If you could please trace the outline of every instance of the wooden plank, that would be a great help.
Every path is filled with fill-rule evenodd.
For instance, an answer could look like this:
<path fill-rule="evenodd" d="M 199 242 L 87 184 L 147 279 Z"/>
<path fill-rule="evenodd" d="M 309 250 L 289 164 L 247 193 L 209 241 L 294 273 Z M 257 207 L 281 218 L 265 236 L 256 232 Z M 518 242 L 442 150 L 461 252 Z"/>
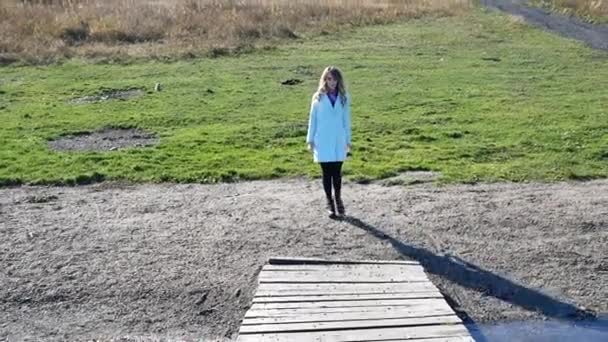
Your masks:
<path fill-rule="evenodd" d="M 408 280 L 408 278 L 420 280 L 420 279 L 427 280 L 429 279 L 422 269 L 402 269 L 393 271 L 387 270 L 370 270 L 355 268 L 357 269 L 345 269 L 328 271 L 312 270 L 269 271 L 261 271 L 257 277 L 270 279 L 274 278 L 295 277 L 303 276 L 321 280 L 326 279 L 339 280 L 344 279 L 350 282 L 355 281 L 361 278 L 370 278 L 375 277 L 379 280 L 386 279 L 399 279 L 404 281 Z"/>
<path fill-rule="evenodd" d="M 373 340 L 373 342 L 476 342 L 473 338 L 469 336 L 452 336 L 450 337 L 429 338 L 397 339 L 389 339 Z M 269 335 L 261 334 L 257 334 L 253 335 L 247 335 L 247 342 L 271 342 L 277 340 L 269 340 Z M 310 342 L 310 340 L 303 339 L 294 341 L 295 342 Z M 326 341 L 322 337 L 315 341 Z M 237 340 L 237 342 L 245 341 L 240 337 Z"/>
<path fill-rule="evenodd" d="M 416 298 L 420 299 L 425 298 L 444 298 L 442 294 L 438 291 L 429 291 L 425 292 L 397 293 L 356 294 L 348 294 L 342 295 L 338 294 L 328 295 L 322 295 L 304 296 L 300 295 L 292 296 L 257 296 L 253 298 L 253 303 L 299 302 L 339 301 L 366 300 L 370 300 L 374 299 L 378 300 L 387 299 L 412 299 Z"/>
<path fill-rule="evenodd" d="M 430 339 L 426 338 L 420 339 L 392 339 L 374 340 L 374 342 L 476 342 L 471 336 L 455 336 L 453 337 L 431 338 Z"/>
<path fill-rule="evenodd" d="M 420 308 L 417 310 L 384 310 L 361 312 L 350 312 L 328 313 L 329 312 L 296 314 L 280 316 L 279 315 L 259 316 L 252 316 L 244 318 L 242 325 L 281 323 L 293 323 L 316 322 L 324 321 L 328 322 L 333 321 L 340 321 L 376 319 L 391 319 L 404 318 L 427 317 L 451 315 L 455 316 L 454 312 L 449 308 Z"/>
<path fill-rule="evenodd" d="M 328 317 L 334 317 L 339 314 L 359 314 L 362 318 L 380 313 L 403 313 L 408 315 L 414 313 L 423 316 L 433 315 L 445 310 L 452 309 L 447 304 L 444 306 L 428 307 L 423 305 L 419 306 L 392 306 L 370 307 L 348 307 L 326 308 L 297 308 L 248 310 L 245 315 L 245 318 L 281 317 L 301 317 L 306 315 L 311 316 L 320 316 L 325 315 Z"/>
<path fill-rule="evenodd" d="M 410 293 L 413 298 L 418 297 L 418 293 L 422 295 L 429 292 L 438 292 L 436 291 L 422 291 L 400 292 L 396 291 L 392 292 L 384 291 L 372 291 L 374 290 L 366 291 L 347 291 L 349 290 L 340 291 L 337 289 L 331 292 L 309 291 L 296 291 L 290 292 L 268 291 L 261 291 L 257 293 L 255 297 L 273 297 L 280 298 L 278 297 L 301 296 L 303 297 L 308 296 L 323 296 L 327 297 L 332 296 L 364 295 L 404 295 L 409 297 Z"/>
<path fill-rule="evenodd" d="M 356 261 L 342 260 L 329 260 L 313 258 L 303 258 L 281 257 L 272 257 L 268 259 L 268 263 L 277 265 L 302 264 L 392 264 L 411 265 L 420 264 L 415 261 L 391 260 L 360 260 Z"/>
<path fill-rule="evenodd" d="M 427 280 L 427 276 L 422 268 L 402 268 L 398 270 L 372 269 L 357 268 L 347 269 L 335 269 L 327 272 L 318 270 L 302 270 L 280 271 L 272 271 L 262 270 L 259 275 L 261 277 L 268 277 L 300 276 L 300 275 L 321 277 L 340 278 L 347 278 L 350 280 L 360 277 L 370 277 L 377 276 L 383 278 L 392 276 L 401 278 L 411 276 L 418 278 L 422 277 Z"/>
<path fill-rule="evenodd" d="M 329 296 L 334 295 L 355 294 L 391 294 L 408 293 L 431 292 L 439 292 L 439 289 L 429 282 L 397 283 L 392 282 L 390 283 L 263 283 L 259 284 L 259 290 L 255 292 L 257 297 L 266 296 L 320 296 L 324 295 Z M 286 285 L 285 288 L 276 287 L 276 285 Z"/>
<path fill-rule="evenodd" d="M 342 301 L 305 302 L 285 303 L 253 303 L 250 310 L 281 309 L 314 308 L 329 308 L 352 307 L 373 307 L 384 306 L 388 307 L 393 306 L 402 306 L 411 307 L 416 306 L 439 307 L 447 304 L 443 298 L 431 298 L 427 299 L 406 299 L 384 300 L 364 300 Z"/>
<path fill-rule="evenodd" d="M 434 291 L 438 288 L 428 280 L 424 282 L 398 283 L 389 282 L 387 283 L 336 283 L 286 283 L 261 283 L 258 287 L 258 291 L 267 292 L 271 291 L 282 292 L 295 292 L 302 291 L 303 293 L 312 292 L 320 292 L 325 293 L 336 292 L 345 292 L 354 291 L 354 293 L 363 292 L 397 292 Z"/>
<path fill-rule="evenodd" d="M 426 338 L 421 339 L 415 338 L 417 339 L 391 339 L 375 340 L 372 342 L 476 342 L 471 336 L 455 336 L 453 337 L 431 338 L 430 339 Z"/>
<path fill-rule="evenodd" d="M 312 341 L 335 342 L 350 342 L 379 341 L 393 339 L 399 339 L 403 340 L 458 337 L 470 337 L 468 330 L 461 324 L 453 325 L 439 325 L 387 328 L 355 329 L 349 330 L 304 332 L 257 334 L 241 334 L 237 341 L 240 342 L 258 342 L 262 341 L 271 342 L 289 342 Z"/>
<path fill-rule="evenodd" d="M 405 305 L 389 306 L 372 306 L 368 307 L 364 306 L 356 307 L 338 307 L 326 308 L 320 307 L 298 308 L 260 308 L 250 309 L 245 313 L 245 318 L 262 317 L 293 317 L 305 315 L 326 314 L 356 313 L 361 314 L 363 318 L 368 314 L 377 313 L 407 313 L 405 314 L 416 313 L 422 316 L 436 314 L 437 311 L 448 310 L 452 309 L 446 302 L 440 305 L 430 306 L 423 304 L 404 306 Z"/>
<path fill-rule="evenodd" d="M 336 269 L 350 269 L 354 268 L 371 269 L 398 269 L 423 268 L 423 265 L 417 264 L 303 264 L 299 265 L 287 264 L 269 264 L 263 265 L 262 269 L 269 270 L 282 270 L 305 269 L 317 270 Z"/>
<path fill-rule="evenodd" d="M 335 272 L 327 273 L 303 271 L 301 272 L 261 272 L 258 277 L 260 283 L 267 282 L 278 282 L 301 283 L 305 282 L 328 283 L 355 283 L 359 282 L 364 283 L 408 282 L 429 282 L 428 277 L 423 273 L 398 273 L 392 274 L 359 272 Z"/>
<path fill-rule="evenodd" d="M 320 272 L 337 271 L 345 271 L 357 270 L 368 271 L 391 272 L 412 271 L 417 271 L 424 272 L 424 268 L 420 265 L 400 265 L 396 264 L 392 265 L 364 264 L 340 264 L 336 265 L 328 264 L 322 264 L 320 265 L 264 265 L 261 271 L 287 271 L 285 272 L 294 271 L 316 271 Z"/>
<path fill-rule="evenodd" d="M 242 325 L 239 334 L 256 333 L 273 333 L 315 331 L 324 330 L 376 328 L 389 328 L 426 325 L 435 324 L 458 324 L 463 322 L 455 315 L 447 315 L 445 316 L 423 317 L 414 317 L 391 319 L 384 318 L 380 319 L 351 320 L 317 322 L 285 323 Z"/>

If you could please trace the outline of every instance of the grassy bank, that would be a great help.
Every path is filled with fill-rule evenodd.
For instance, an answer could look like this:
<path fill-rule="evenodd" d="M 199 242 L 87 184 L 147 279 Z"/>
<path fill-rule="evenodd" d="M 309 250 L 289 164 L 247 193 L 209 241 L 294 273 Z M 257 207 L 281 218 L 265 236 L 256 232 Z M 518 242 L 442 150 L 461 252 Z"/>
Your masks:
<path fill-rule="evenodd" d="M 158 59 L 175 59 L 232 54 L 258 47 L 271 46 L 300 37 L 307 37 L 326 32 L 334 32 L 343 27 L 353 27 L 393 22 L 405 18 L 428 16 L 444 16 L 462 13 L 471 8 L 471 0 L 248 0 L 241 1 L 217 0 L 5 0 L 0 3 L 0 64 L 14 61 L 33 64 L 43 64 L 67 59 L 75 56 L 98 60 L 123 60 L 131 58 Z"/>
<path fill-rule="evenodd" d="M 478 11 L 469 16 L 414 20 L 404 23 L 353 29 L 239 56 L 181 61 L 172 63 L 92 64 L 75 60 L 61 65 L 0 68 L 0 183 L 83 183 L 105 179 L 147 181 L 208 182 L 320 174 L 304 144 L 310 97 L 325 65 L 336 64 L 344 70 L 353 98 L 353 157 L 345 166 L 345 174 L 353 180 L 387 177 L 406 170 L 430 170 L 440 172 L 444 182 L 552 180 L 600 178 L 608 175 L 608 54 L 539 30 L 535 30 L 510 17 Z M 69 133 L 98 130 L 104 127 L 135 127 L 154 132 L 161 138 L 158 146 L 101 152 L 59 152 L 48 149 L 46 141 Z M 125 89 L 135 87 L 148 91 L 140 98 L 74 105 L 70 99 L 99 92 L 103 88 Z M 288 79 L 302 80 L 298 85 L 282 85 Z M 164 85 L 160 93 L 152 90 L 157 81 Z"/>

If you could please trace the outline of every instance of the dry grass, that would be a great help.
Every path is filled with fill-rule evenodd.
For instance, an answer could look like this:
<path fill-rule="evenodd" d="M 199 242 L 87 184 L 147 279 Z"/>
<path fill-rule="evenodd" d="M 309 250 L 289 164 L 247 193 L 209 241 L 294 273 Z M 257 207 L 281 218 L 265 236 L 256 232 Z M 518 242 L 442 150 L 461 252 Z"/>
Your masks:
<path fill-rule="evenodd" d="M 546 7 L 552 8 L 566 14 L 574 14 L 603 22 L 608 22 L 608 0 L 535 0 L 535 2 L 539 3 Z"/>
<path fill-rule="evenodd" d="M 213 56 L 249 48 L 256 45 L 271 45 L 279 41 L 305 35 L 332 32 L 342 27 L 392 22 L 403 18 L 430 15 L 452 15 L 464 12 L 471 7 L 472 0 L 194 0 L 4 0 L 0 4 L 0 61 L 22 60 L 32 63 L 46 63 L 75 56 L 113 58 L 137 57 L 168 58 L 190 57 L 208 54 Z"/>

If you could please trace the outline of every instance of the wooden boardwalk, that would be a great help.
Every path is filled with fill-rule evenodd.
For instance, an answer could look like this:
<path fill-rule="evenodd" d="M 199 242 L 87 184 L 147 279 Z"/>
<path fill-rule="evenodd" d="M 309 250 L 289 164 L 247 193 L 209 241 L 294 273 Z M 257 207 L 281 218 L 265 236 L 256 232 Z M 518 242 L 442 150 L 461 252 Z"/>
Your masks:
<path fill-rule="evenodd" d="M 326 342 L 353 341 L 405 341 L 436 342 L 474 341 L 460 319 L 455 314 L 437 288 L 430 282 L 419 263 L 411 261 L 331 261 L 312 259 L 271 258 L 259 275 L 259 285 L 251 307 L 247 312 L 241 326 L 237 342 L 253 342 L 268 341 L 279 342 L 322 341 Z"/>

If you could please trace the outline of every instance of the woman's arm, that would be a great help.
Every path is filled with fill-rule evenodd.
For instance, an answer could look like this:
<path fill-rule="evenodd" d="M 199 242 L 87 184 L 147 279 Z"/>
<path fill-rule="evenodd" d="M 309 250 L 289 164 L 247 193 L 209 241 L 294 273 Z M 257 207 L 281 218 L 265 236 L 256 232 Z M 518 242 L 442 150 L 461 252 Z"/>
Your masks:
<path fill-rule="evenodd" d="M 344 130 L 346 135 L 346 141 L 349 148 L 350 148 L 351 144 L 351 128 L 350 105 L 351 101 L 350 100 L 350 95 L 348 95 L 346 101 L 344 108 L 343 123 Z"/>
<path fill-rule="evenodd" d="M 317 112 L 317 108 L 314 97 L 313 98 L 311 102 L 311 106 L 309 116 L 308 131 L 306 141 L 310 148 L 314 147 L 314 138 L 317 126 L 317 122 L 316 118 Z"/>

